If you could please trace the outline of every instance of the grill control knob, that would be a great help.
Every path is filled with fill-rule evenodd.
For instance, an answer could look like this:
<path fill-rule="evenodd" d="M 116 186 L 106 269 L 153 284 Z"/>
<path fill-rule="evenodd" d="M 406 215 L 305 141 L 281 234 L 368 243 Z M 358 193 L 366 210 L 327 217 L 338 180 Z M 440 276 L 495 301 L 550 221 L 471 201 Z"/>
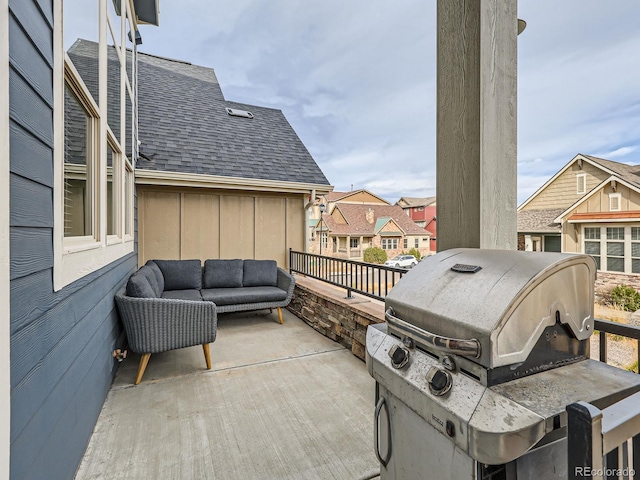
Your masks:
<path fill-rule="evenodd" d="M 431 393 L 437 396 L 441 396 L 447 393 L 451 389 L 452 383 L 452 378 L 451 374 L 447 371 L 443 369 L 433 366 L 429 371 L 426 376 L 427 383 L 428 382 Z"/>
<path fill-rule="evenodd" d="M 410 353 L 408 349 L 404 347 L 398 345 L 394 345 L 388 352 L 389 356 L 391 359 L 391 363 L 394 368 L 399 369 L 403 368 L 409 362 Z"/>

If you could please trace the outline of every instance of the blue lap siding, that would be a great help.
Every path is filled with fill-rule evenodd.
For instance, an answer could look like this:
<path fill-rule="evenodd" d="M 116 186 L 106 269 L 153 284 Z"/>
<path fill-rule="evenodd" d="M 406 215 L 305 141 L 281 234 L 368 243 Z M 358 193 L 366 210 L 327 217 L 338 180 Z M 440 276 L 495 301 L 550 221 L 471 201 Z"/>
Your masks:
<path fill-rule="evenodd" d="M 11 479 L 69 479 L 73 477 L 87 445 L 116 369 L 111 354 L 120 331 L 113 296 L 136 267 L 136 254 L 128 255 L 56 292 L 53 288 L 53 160 L 53 12 L 51 0 L 10 0 L 9 36 L 10 62 L 10 219 L 11 265 Z"/>

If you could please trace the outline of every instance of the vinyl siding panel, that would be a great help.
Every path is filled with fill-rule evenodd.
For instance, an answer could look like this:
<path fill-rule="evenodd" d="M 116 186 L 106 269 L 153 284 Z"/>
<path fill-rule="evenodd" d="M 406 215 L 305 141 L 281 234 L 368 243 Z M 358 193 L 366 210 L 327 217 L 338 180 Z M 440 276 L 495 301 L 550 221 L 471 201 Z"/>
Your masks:
<path fill-rule="evenodd" d="M 583 167 L 581 171 L 575 161 L 570 167 L 557 178 L 524 207 L 524 210 L 546 209 L 553 208 L 567 208 L 584 196 L 586 194 L 577 194 L 577 186 L 576 175 L 580 173 L 586 173 L 586 193 L 588 193 L 600 183 L 610 176 L 609 174 L 596 167 L 586 162 L 583 162 Z"/>
<path fill-rule="evenodd" d="M 11 479 L 72 478 L 84 452 L 117 367 L 111 355 L 121 329 L 113 296 L 137 266 L 136 254 L 130 254 L 54 293 L 53 286 L 53 183 L 53 65 L 52 0 L 10 0 L 10 64 L 9 68 L 10 88 L 10 168 L 11 326 Z"/>

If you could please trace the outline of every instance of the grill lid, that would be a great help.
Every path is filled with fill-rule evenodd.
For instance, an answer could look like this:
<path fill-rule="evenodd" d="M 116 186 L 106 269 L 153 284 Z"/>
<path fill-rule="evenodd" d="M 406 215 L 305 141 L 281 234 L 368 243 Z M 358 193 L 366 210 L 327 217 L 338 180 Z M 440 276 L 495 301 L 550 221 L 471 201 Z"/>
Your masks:
<path fill-rule="evenodd" d="M 393 312 L 393 317 L 388 317 L 389 329 L 402 336 L 412 329 L 414 334 L 464 340 L 476 339 L 479 346 L 479 355 L 474 361 L 487 368 L 516 364 L 526 359 L 546 327 L 559 323 L 565 325 L 578 340 L 586 340 L 593 332 L 593 288 L 596 272 L 595 262 L 590 256 L 574 254 L 471 249 L 451 249 L 426 258 L 404 276 L 386 297 L 385 307 Z M 451 342 L 435 340 L 434 348 L 446 349 Z"/>

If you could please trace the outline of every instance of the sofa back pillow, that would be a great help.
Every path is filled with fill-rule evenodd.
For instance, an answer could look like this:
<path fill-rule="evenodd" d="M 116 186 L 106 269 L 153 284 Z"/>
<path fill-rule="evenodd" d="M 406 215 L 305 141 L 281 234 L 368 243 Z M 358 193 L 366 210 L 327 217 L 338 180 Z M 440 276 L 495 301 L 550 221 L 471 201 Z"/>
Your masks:
<path fill-rule="evenodd" d="M 127 296 L 141 298 L 157 298 L 157 296 L 149 281 L 144 267 L 143 267 L 132 275 L 127 282 L 126 291 Z"/>
<path fill-rule="evenodd" d="M 157 265 L 154 261 L 150 260 L 142 267 L 148 269 L 147 277 L 151 285 L 155 292 L 157 297 L 161 297 L 164 290 L 164 278 L 162 273 Z"/>
<path fill-rule="evenodd" d="M 244 260 L 243 271 L 243 286 L 277 286 L 277 262 L 273 260 Z"/>
<path fill-rule="evenodd" d="M 215 259 L 213 260 L 206 260 L 204 265 L 203 282 L 203 288 L 207 289 L 212 288 L 231 288 L 243 286 L 243 260 L 239 259 Z"/>
<path fill-rule="evenodd" d="M 200 260 L 154 260 L 162 273 L 164 280 L 164 291 L 170 290 L 201 289 L 202 281 L 202 269 Z"/>

